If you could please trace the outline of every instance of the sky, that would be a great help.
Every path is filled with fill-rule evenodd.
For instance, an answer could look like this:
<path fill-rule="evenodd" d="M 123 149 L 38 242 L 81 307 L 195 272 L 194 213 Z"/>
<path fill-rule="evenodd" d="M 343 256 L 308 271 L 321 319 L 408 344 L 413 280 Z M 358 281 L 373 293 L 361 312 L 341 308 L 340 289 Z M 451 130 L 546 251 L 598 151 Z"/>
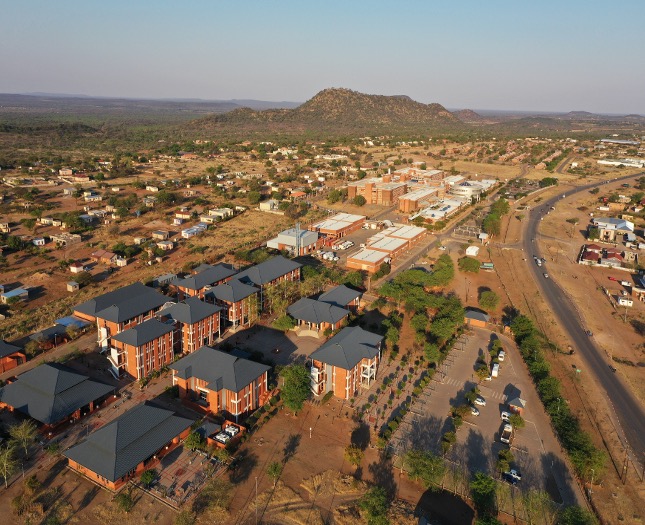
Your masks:
<path fill-rule="evenodd" d="M 0 34 L 0 93 L 30 93 L 37 92 L 135 98 L 197 98 L 211 100 L 250 99 L 303 102 L 328 87 L 343 87 L 370 94 L 405 95 L 424 103 L 437 102 L 449 108 L 548 111 L 582 110 L 600 113 L 645 113 L 645 0 L 544 0 L 540 1 L 456 0 L 201 0 L 2 0 L 2 30 Z"/>

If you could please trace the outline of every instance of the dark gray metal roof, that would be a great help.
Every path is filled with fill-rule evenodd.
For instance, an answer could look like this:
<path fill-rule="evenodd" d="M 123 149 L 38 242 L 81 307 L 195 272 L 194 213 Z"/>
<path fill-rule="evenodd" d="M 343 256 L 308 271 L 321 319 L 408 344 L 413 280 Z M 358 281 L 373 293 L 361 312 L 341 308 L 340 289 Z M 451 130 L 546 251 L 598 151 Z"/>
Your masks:
<path fill-rule="evenodd" d="M 205 287 L 217 283 L 234 275 L 238 271 L 228 264 L 221 263 L 214 266 L 208 265 L 200 265 L 200 271 L 197 273 L 183 279 L 177 279 L 172 282 L 173 285 L 193 290 L 200 290 Z"/>
<path fill-rule="evenodd" d="M 60 364 L 43 364 L 19 376 L 17 380 L 0 389 L 0 401 L 44 424 L 55 424 L 70 415 L 80 408 L 97 399 L 114 391 L 114 387 L 95 381 Z"/>
<path fill-rule="evenodd" d="M 8 343 L 3 340 L 0 340 L 0 358 L 2 358 L 10 355 L 16 352 L 20 352 L 22 349 L 19 347 Z"/>
<path fill-rule="evenodd" d="M 129 329 L 112 336 L 112 339 L 134 347 L 139 347 L 152 341 L 168 333 L 173 331 L 174 328 L 172 324 L 163 323 L 156 318 L 152 318 L 144 322 Z"/>
<path fill-rule="evenodd" d="M 331 290 L 319 296 L 318 300 L 325 302 L 344 308 L 352 301 L 358 298 L 362 297 L 363 293 L 343 285 L 339 285 Z"/>
<path fill-rule="evenodd" d="M 207 388 L 213 391 L 218 391 L 223 388 L 233 392 L 238 392 L 269 370 L 269 366 L 235 356 L 208 346 L 203 346 L 198 350 L 181 359 L 169 367 L 176 371 L 177 376 L 183 379 L 195 377 L 208 383 Z"/>
<path fill-rule="evenodd" d="M 173 304 L 169 307 L 164 309 L 159 312 L 159 316 L 167 316 L 182 323 L 189 324 L 194 324 L 223 310 L 223 308 L 203 301 L 196 297 L 191 297 L 180 303 Z"/>
<path fill-rule="evenodd" d="M 296 319 L 318 324 L 323 323 L 329 323 L 334 324 L 348 316 L 350 312 L 347 310 L 331 304 L 309 298 L 302 298 L 287 308 L 287 312 Z"/>
<path fill-rule="evenodd" d="M 205 295 L 207 297 L 211 296 L 216 299 L 230 303 L 236 303 L 255 293 L 259 293 L 259 289 L 253 286 L 241 282 L 235 278 L 227 282 L 219 285 L 209 290 Z"/>
<path fill-rule="evenodd" d="M 490 317 L 488 314 L 481 310 L 476 309 L 472 308 L 467 308 L 464 313 L 464 319 L 472 319 L 487 322 L 489 321 Z"/>
<path fill-rule="evenodd" d="M 383 340 L 383 336 L 366 331 L 359 327 L 346 327 L 310 355 L 310 358 L 334 366 L 349 370 L 353 369 L 363 358 L 373 358 L 379 354 L 380 344 Z"/>
<path fill-rule="evenodd" d="M 117 323 L 123 322 L 162 306 L 169 299 L 154 289 L 137 282 L 94 298 L 76 306 L 75 311 Z"/>
<path fill-rule="evenodd" d="M 86 440 L 64 452 L 65 456 L 110 481 L 115 481 L 121 478 L 143 461 L 153 455 L 191 426 L 194 421 L 176 415 L 171 411 L 143 403 L 135 407 L 91 434 Z"/>
<path fill-rule="evenodd" d="M 281 256 L 277 256 L 251 267 L 237 274 L 235 278 L 244 282 L 249 282 L 256 285 L 263 285 L 275 280 L 280 277 L 302 266 L 301 264 Z"/>

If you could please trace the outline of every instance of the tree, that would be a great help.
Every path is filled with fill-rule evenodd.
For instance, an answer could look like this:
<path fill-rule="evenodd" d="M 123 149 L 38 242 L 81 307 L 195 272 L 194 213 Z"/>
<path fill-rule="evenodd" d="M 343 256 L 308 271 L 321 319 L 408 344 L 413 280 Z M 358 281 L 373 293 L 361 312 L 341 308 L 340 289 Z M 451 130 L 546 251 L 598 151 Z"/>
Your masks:
<path fill-rule="evenodd" d="M 10 443 L 6 446 L 0 446 L 0 472 L 4 478 L 5 482 L 5 487 L 8 488 L 8 480 L 13 474 L 16 470 L 18 465 L 18 461 L 15 457 L 15 447 Z"/>
<path fill-rule="evenodd" d="M 184 446 L 192 450 L 200 450 L 204 449 L 206 445 L 206 441 L 199 432 L 191 432 L 186 438 L 184 442 Z"/>
<path fill-rule="evenodd" d="M 149 487 L 154 481 L 157 477 L 158 473 L 155 469 L 150 469 L 143 472 L 140 479 L 142 484 L 146 487 Z"/>
<path fill-rule="evenodd" d="M 183 510 L 175 516 L 174 525 L 194 525 L 196 521 L 196 517 L 194 513 L 189 510 Z"/>
<path fill-rule="evenodd" d="M 595 227 L 589 227 L 587 231 L 587 238 L 590 240 L 595 240 L 599 239 L 600 235 L 600 231 L 599 228 Z"/>
<path fill-rule="evenodd" d="M 18 424 L 12 425 L 9 429 L 9 433 L 13 440 L 14 440 L 25 450 L 25 457 L 28 457 L 29 446 L 34 440 L 37 434 L 37 428 L 34 422 L 30 420 L 25 420 Z"/>
<path fill-rule="evenodd" d="M 493 478 L 481 472 L 476 472 L 470 486 L 471 490 L 471 494 L 477 511 L 479 516 L 494 515 L 495 511 L 495 505 L 496 483 Z"/>
<path fill-rule="evenodd" d="M 334 189 L 330 191 L 327 197 L 327 203 L 332 204 L 340 201 L 343 200 L 344 196 L 342 191 Z"/>
<path fill-rule="evenodd" d="M 282 463 L 276 461 L 269 464 L 267 468 L 267 473 L 274 481 L 274 489 L 282 473 L 283 467 Z"/>
<path fill-rule="evenodd" d="M 490 290 L 485 290 L 480 293 L 478 301 L 480 306 L 484 309 L 488 311 L 496 309 L 499 303 L 499 297 L 494 291 Z"/>
<path fill-rule="evenodd" d="M 510 449 L 503 448 L 498 452 L 497 470 L 500 472 L 507 472 L 510 470 L 510 466 L 514 461 L 514 457 Z"/>
<path fill-rule="evenodd" d="M 262 197 L 261 193 L 257 191 L 250 191 L 247 195 L 249 203 L 252 205 L 255 205 L 259 203 Z"/>
<path fill-rule="evenodd" d="M 131 490 L 124 490 L 117 495 L 113 500 L 119 509 L 127 513 L 134 507 L 134 499 L 131 493 Z"/>
<path fill-rule="evenodd" d="M 361 195 L 356 195 L 352 201 L 353 204 L 357 206 L 364 206 L 366 203 L 367 202 L 365 198 Z"/>
<path fill-rule="evenodd" d="M 411 479 L 420 480 L 426 489 L 440 484 L 445 472 L 445 464 L 443 458 L 434 455 L 431 452 L 413 449 L 407 452 L 404 458 L 405 466 Z"/>
<path fill-rule="evenodd" d="M 464 272 L 473 273 L 478 273 L 480 268 L 480 264 L 478 260 L 471 257 L 466 256 L 458 260 L 458 265 L 460 270 Z"/>
<path fill-rule="evenodd" d="M 360 499 L 359 504 L 360 507 L 367 512 L 368 517 L 367 521 L 368 525 L 384 525 L 389 524 L 389 520 L 387 518 L 387 513 L 389 506 L 389 499 L 385 489 L 380 486 L 374 486 L 368 490 L 366 494 Z"/>
<path fill-rule="evenodd" d="M 558 183 L 558 179 L 554 177 L 545 177 L 539 181 L 539 186 L 542 188 L 550 186 L 557 185 Z"/>
<path fill-rule="evenodd" d="M 86 286 L 92 283 L 94 278 L 93 278 L 92 274 L 86 271 L 82 271 L 77 274 L 73 277 L 73 280 L 79 284 L 82 287 Z"/>
<path fill-rule="evenodd" d="M 293 364 L 284 368 L 281 374 L 283 378 L 284 382 L 282 389 L 282 396 L 285 406 L 295 412 L 301 410 L 305 401 L 310 397 L 310 377 L 308 369 L 304 365 L 298 364 Z"/>
<path fill-rule="evenodd" d="M 274 321 L 273 320 L 272 326 L 277 329 L 285 332 L 292 329 L 296 326 L 296 322 L 293 318 L 286 314 L 279 317 Z"/>
<path fill-rule="evenodd" d="M 595 516 L 587 510 L 577 506 L 571 506 L 564 509 L 557 518 L 556 525 L 597 525 L 598 522 Z"/>
<path fill-rule="evenodd" d="M 358 446 L 353 444 L 349 444 L 345 449 L 344 455 L 346 460 L 352 465 L 357 468 L 359 467 L 364 457 L 364 453 L 362 449 Z"/>
<path fill-rule="evenodd" d="M 501 228 L 501 218 L 498 214 L 491 213 L 486 216 L 482 222 L 482 227 L 485 232 L 491 236 L 495 235 L 499 235 Z"/>
<path fill-rule="evenodd" d="M 345 284 L 352 286 L 356 288 L 363 288 L 363 283 L 364 277 L 362 271 L 353 271 L 346 274 L 345 279 Z"/>
<path fill-rule="evenodd" d="M 525 422 L 522 417 L 518 414 L 512 414 L 509 419 L 511 424 L 514 428 L 520 429 L 525 427 Z"/>

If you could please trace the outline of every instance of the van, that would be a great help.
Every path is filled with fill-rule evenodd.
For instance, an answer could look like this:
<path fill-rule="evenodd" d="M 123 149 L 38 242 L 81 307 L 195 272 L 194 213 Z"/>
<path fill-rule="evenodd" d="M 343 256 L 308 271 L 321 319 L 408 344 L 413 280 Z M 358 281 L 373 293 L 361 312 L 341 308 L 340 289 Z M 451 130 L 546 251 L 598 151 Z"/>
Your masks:
<path fill-rule="evenodd" d="M 494 377 L 498 377 L 499 373 L 499 364 L 495 363 L 492 368 L 492 371 L 491 376 Z"/>

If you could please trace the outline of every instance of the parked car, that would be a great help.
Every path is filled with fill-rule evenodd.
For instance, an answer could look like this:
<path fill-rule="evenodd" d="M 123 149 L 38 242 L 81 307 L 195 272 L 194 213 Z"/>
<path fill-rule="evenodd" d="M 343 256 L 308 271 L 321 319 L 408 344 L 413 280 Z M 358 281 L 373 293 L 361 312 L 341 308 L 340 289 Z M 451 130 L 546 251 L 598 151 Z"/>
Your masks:
<path fill-rule="evenodd" d="M 510 422 L 510 413 L 505 411 L 502 411 L 501 413 L 501 417 L 502 421 L 509 422 Z"/>
<path fill-rule="evenodd" d="M 474 401 L 475 404 L 482 406 L 486 406 L 486 402 L 484 398 L 481 396 L 477 396 L 475 400 Z"/>
<path fill-rule="evenodd" d="M 505 352 L 504 350 L 500 350 L 500 352 L 498 354 L 498 360 L 501 362 L 503 362 L 505 358 Z"/>
<path fill-rule="evenodd" d="M 516 469 L 509 469 L 511 470 L 507 473 L 518 481 L 520 481 L 522 478 L 520 471 Z"/>
<path fill-rule="evenodd" d="M 548 273 L 545 273 L 543 274 L 545 279 L 548 279 L 549 277 Z"/>
<path fill-rule="evenodd" d="M 610 276 L 607 278 L 612 281 L 616 281 L 618 280 L 614 277 Z"/>
<path fill-rule="evenodd" d="M 511 475 L 510 472 L 506 472 L 502 474 L 502 479 L 506 482 L 512 485 L 516 485 L 519 481 Z"/>
<path fill-rule="evenodd" d="M 439 246 L 439 250 L 444 251 L 446 250 L 446 247 L 444 246 Z"/>
<path fill-rule="evenodd" d="M 477 416 L 480 414 L 479 410 L 475 407 L 471 407 L 471 414 Z"/>
<path fill-rule="evenodd" d="M 592 331 L 588 330 L 586 330 L 586 335 L 590 337 L 594 335 L 593 334 Z"/>

